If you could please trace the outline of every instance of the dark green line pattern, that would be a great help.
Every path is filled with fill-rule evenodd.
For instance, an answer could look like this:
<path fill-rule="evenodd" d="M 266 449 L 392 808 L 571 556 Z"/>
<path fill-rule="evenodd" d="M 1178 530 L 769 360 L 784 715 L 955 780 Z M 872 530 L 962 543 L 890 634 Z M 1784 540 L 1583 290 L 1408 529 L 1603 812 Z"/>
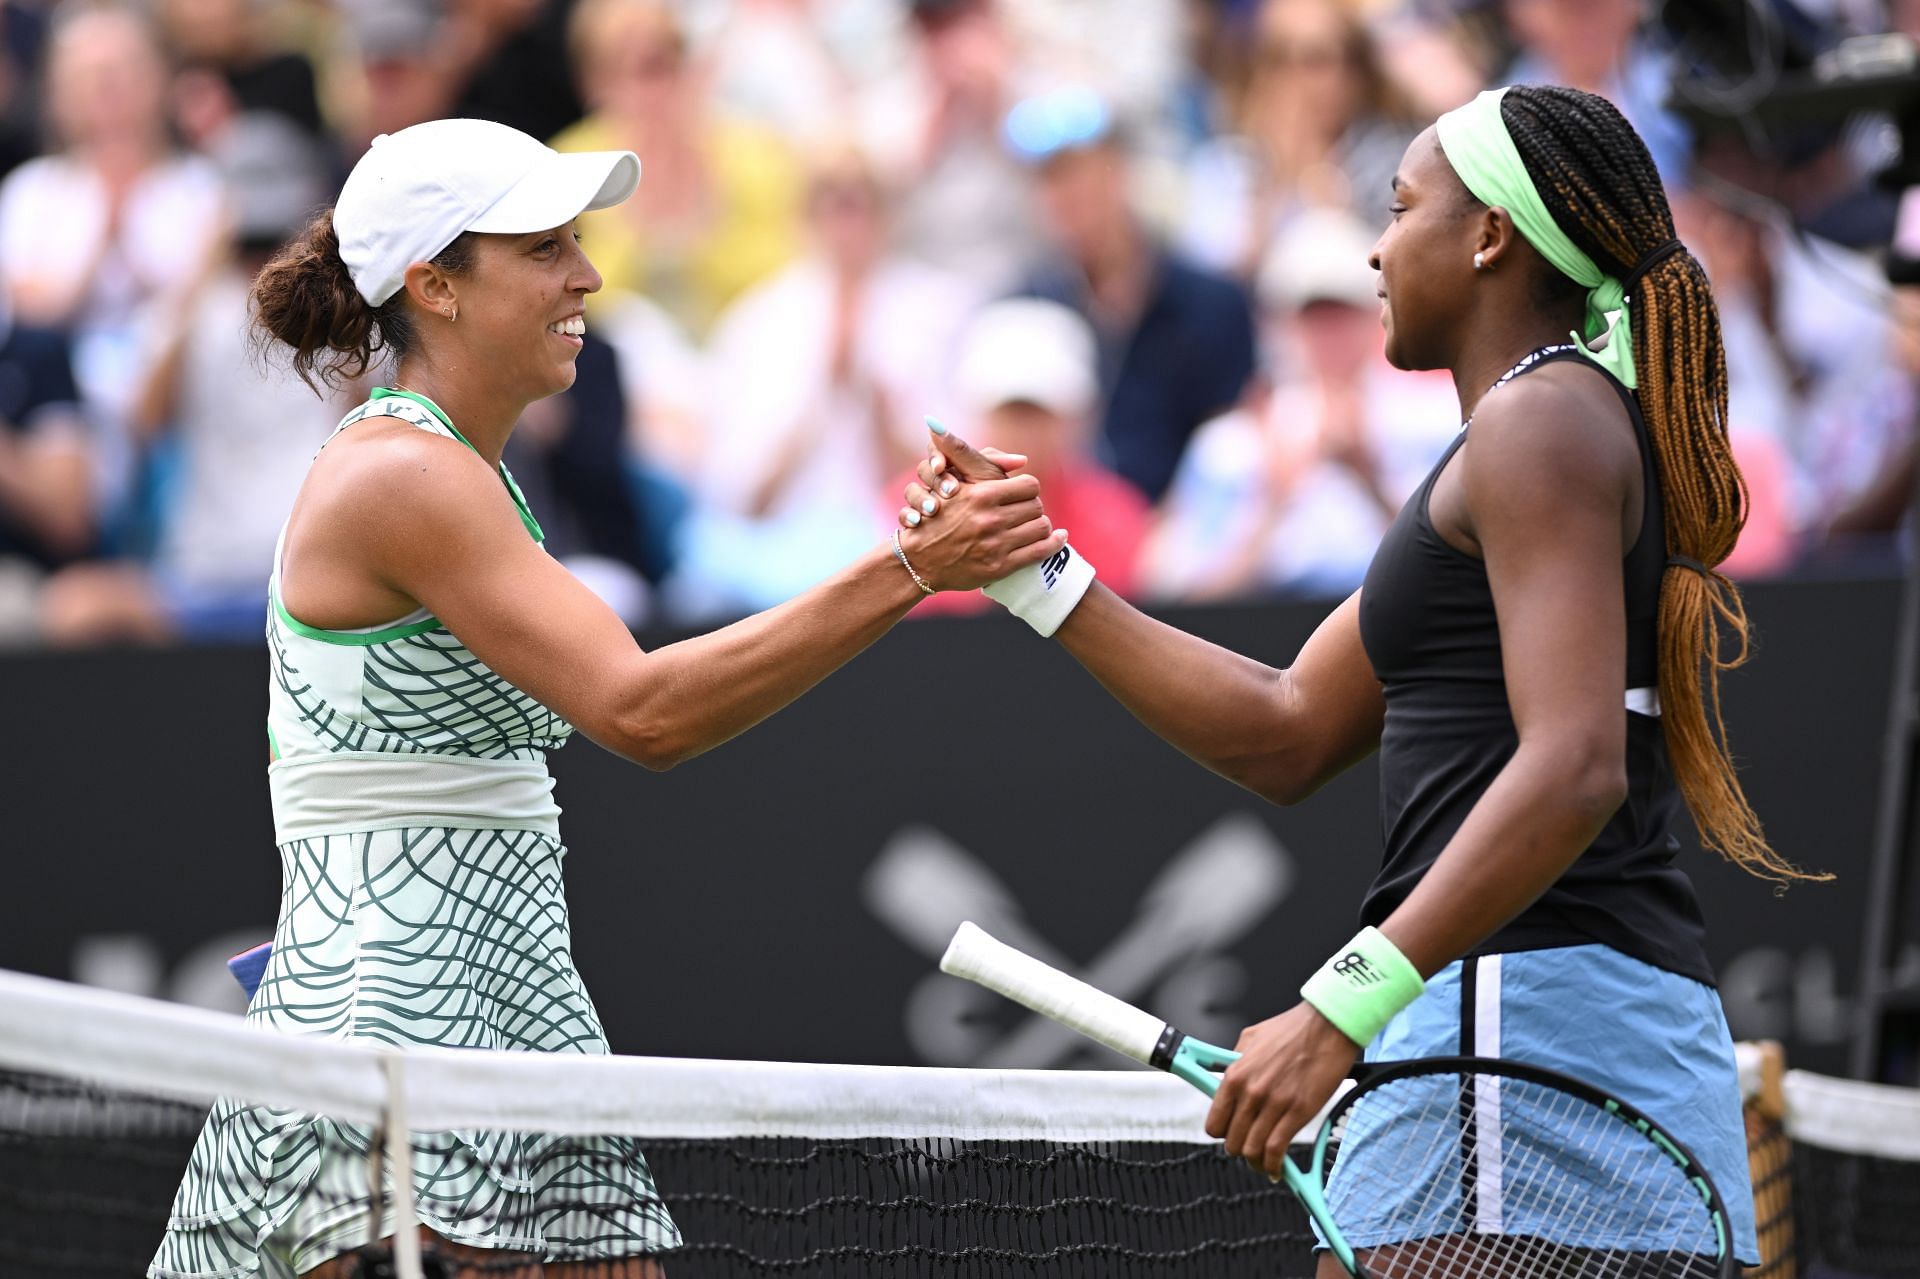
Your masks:
<path fill-rule="evenodd" d="M 539 759 L 566 740 L 572 729 L 562 718 L 494 673 L 443 628 L 365 649 L 364 714 L 384 733 L 429 751 L 457 747 L 460 753 L 488 758 Z"/>
<path fill-rule="evenodd" d="M 573 966 L 561 874 L 564 846 L 530 831 L 412 828 L 290 842 L 281 848 L 284 884 L 276 947 L 248 1020 L 298 1034 L 346 1036 L 386 1043 L 603 1054 L 608 1050 L 598 1016 Z M 478 1131 L 414 1135 L 415 1184 L 422 1220 L 449 1237 L 561 1259 L 605 1258 L 663 1251 L 680 1243 L 637 1143 L 623 1138 L 582 1139 Z M 342 1247 L 364 1241 L 368 1136 L 363 1129 L 301 1112 L 223 1102 L 215 1107 L 195 1148 L 150 1277 L 254 1275 L 258 1242 L 282 1230 L 305 1235 L 317 1222 L 342 1221 Z"/>

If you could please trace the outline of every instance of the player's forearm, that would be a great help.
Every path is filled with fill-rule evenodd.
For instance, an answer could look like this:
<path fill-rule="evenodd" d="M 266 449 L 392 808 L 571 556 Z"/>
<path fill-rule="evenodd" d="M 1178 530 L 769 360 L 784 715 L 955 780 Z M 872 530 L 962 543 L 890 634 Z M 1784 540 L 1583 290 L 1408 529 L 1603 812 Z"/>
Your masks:
<path fill-rule="evenodd" d="M 900 621 L 924 595 L 889 550 L 881 547 L 816 588 L 771 609 L 705 635 L 650 651 L 641 661 L 636 688 L 617 750 L 650 768 L 667 768 L 703 753 L 755 725 L 802 695 Z"/>
<path fill-rule="evenodd" d="M 1576 741 L 1520 748 L 1476 804 L 1448 846 L 1406 900 L 1381 924 L 1381 929 L 1426 977 L 1473 949 L 1544 894 L 1597 837 L 1624 800 L 1626 784 L 1617 753 L 1611 757 Z"/>
<path fill-rule="evenodd" d="M 1278 803 L 1291 803 L 1305 797 L 1352 761 L 1332 759 L 1328 743 L 1305 722 L 1288 674 L 1142 614 L 1098 582 L 1056 632 L 1056 638 L 1125 708 L 1156 734 L 1201 765 Z"/>

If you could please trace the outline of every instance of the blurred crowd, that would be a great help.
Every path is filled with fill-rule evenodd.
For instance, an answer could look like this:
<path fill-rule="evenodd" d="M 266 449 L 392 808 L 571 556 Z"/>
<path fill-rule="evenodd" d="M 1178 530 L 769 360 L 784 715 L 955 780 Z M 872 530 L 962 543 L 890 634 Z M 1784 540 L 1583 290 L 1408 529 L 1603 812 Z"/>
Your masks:
<path fill-rule="evenodd" d="M 247 295 L 252 275 L 331 195 L 371 138 L 428 118 L 461 114 L 508 122 L 565 150 L 630 148 L 644 177 L 632 201 L 583 218 L 584 245 L 603 274 L 573 390 L 530 408 L 506 455 L 559 555 L 633 624 L 698 624 L 773 604 L 829 574 L 888 532 L 930 412 L 976 441 L 1028 453 L 1052 515 L 1117 590 L 1149 603 L 1346 592 L 1357 585 L 1384 526 L 1458 429 L 1451 381 L 1385 363 L 1369 254 L 1404 146 L 1433 118 L 1491 84 L 1552 81 L 1607 94 L 1642 131 L 1667 181 L 1682 230 L 1718 288 L 1732 373 L 1731 427 L 1753 500 L 1735 575 L 1885 564 L 1912 470 L 1919 309 L 1896 300 L 1873 257 L 1872 167 L 1887 160 L 1889 126 L 1851 129 L 1781 159 L 1675 113 L 1667 103 L 1679 59 L 1639 0 L 41 0 L 0 1 L 0 642 L 61 644 L 258 637 L 277 533 L 309 459 L 364 386 L 319 397 L 249 341 Z M 1920 4 L 1815 4 L 1840 29 L 1920 28 Z M 965 611 L 979 598 L 940 598 L 927 611 Z"/>

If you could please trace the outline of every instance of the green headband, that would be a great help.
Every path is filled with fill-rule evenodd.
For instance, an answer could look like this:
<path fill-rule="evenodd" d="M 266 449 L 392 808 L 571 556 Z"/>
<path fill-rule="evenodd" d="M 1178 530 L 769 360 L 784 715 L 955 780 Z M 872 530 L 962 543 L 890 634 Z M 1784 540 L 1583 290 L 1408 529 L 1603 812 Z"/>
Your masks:
<path fill-rule="evenodd" d="M 1580 352 L 1608 370 L 1629 389 L 1637 387 L 1632 336 L 1622 279 L 1605 274 L 1557 225 L 1535 188 L 1501 115 L 1501 104 L 1507 89 L 1483 91 L 1469 103 L 1439 117 L 1436 130 L 1446 158 L 1471 193 L 1486 205 L 1504 208 L 1525 239 L 1556 269 L 1588 289 L 1582 334 L 1570 334 Z M 1606 335 L 1604 348 L 1596 350 L 1588 344 Z"/>

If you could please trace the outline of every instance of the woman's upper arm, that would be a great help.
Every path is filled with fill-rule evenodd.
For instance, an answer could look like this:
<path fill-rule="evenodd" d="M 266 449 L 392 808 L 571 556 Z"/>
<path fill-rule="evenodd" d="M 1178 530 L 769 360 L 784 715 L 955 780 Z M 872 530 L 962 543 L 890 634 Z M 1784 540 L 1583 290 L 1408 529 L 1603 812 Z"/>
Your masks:
<path fill-rule="evenodd" d="M 1359 623 L 1361 592 L 1355 591 L 1321 622 L 1284 674 L 1288 716 L 1298 728 L 1287 737 L 1312 742 L 1318 747 L 1318 757 L 1310 771 L 1309 793 L 1372 752 L 1379 744 L 1384 716 L 1384 695 L 1362 641 Z"/>
<path fill-rule="evenodd" d="M 1497 615 L 1504 677 L 1514 722 L 1522 741 L 1559 741 L 1614 767 L 1624 767 L 1626 645 L 1623 522 L 1641 468 L 1632 426 L 1614 398 L 1582 394 L 1544 370 L 1489 401 L 1475 420 L 1463 457 L 1463 482 L 1469 519 L 1484 560 Z"/>
<path fill-rule="evenodd" d="M 409 432 L 361 446 L 370 454 L 356 470 L 353 506 L 363 518 L 364 551 L 378 578 L 427 609 L 490 669 L 565 717 L 588 736 L 618 749 L 622 692 L 644 655 L 620 618 L 532 539 L 498 476 L 483 460 L 462 445 L 420 432 Z"/>

